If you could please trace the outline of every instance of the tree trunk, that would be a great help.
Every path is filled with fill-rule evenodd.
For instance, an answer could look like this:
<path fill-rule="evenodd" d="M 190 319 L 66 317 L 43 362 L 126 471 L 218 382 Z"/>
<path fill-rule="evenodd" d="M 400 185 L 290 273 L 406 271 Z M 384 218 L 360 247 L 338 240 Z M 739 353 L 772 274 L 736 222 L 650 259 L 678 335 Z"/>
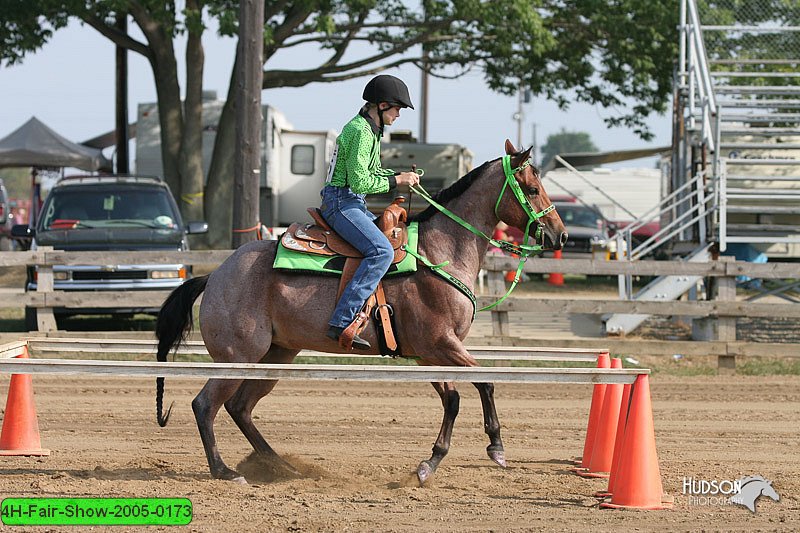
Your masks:
<path fill-rule="evenodd" d="M 204 185 L 202 147 L 203 124 L 202 119 L 202 104 L 204 53 L 201 40 L 202 31 L 194 31 L 190 29 L 188 37 L 186 55 L 186 93 L 184 105 L 184 126 L 182 138 L 180 157 L 181 193 L 179 202 L 184 222 L 203 220 L 203 191 Z M 196 2 L 189 0 L 187 4 L 187 9 L 197 9 Z"/>
<path fill-rule="evenodd" d="M 208 246 L 214 249 L 230 249 L 233 205 L 233 187 L 236 103 L 235 90 L 238 84 L 238 53 L 229 84 L 229 89 L 217 128 L 212 158 L 208 174 L 208 179 L 204 199 L 205 211 L 209 227 L 207 238 Z"/>
<path fill-rule="evenodd" d="M 264 34 L 263 30 L 264 0 L 241 0 L 239 7 L 239 40 L 240 74 L 237 95 L 236 124 L 236 144 L 234 164 L 234 192 L 232 245 L 236 248 L 250 241 L 257 239 L 260 234 L 259 193 L 261 170 L 260 134 L 262 121 L 261 112 L 261 95 L 262 85 Z"/>
<path fill-rule="evenodd" d="M 182 195 L 180 173 L 180 151 L 183 122 L 182 105 L 177 73 L 177 64 L 170 40 L 168 50 L 154 46 L 154 56 L 152 64 L 157 94 L 159 118 L 161 133 L 161 152 L 164 177 L 173 194 L 177 199 Z"/>

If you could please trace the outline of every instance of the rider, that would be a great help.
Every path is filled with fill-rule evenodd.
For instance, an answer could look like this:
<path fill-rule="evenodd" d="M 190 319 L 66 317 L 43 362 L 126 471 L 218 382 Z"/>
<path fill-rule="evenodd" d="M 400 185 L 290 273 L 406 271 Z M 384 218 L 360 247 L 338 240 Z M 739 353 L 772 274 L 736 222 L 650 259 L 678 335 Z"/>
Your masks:
<path fill-rule="evenodd" d="M 414 172 L 398 172 L 380 167 L 380 143 L 385 125 L 392 125 L 399 116 L 402 108 L 414 109 L 406 83 L 391 75 L 379 75 L 368 82 L 363 92 L 363 98 L 366 102 L 356 116 L 347 123 L 338 137 L 331 161 L 325 186 L 321 192 L 322 201 L 320 209 L 324 218 L 335 231 L 362 253 L 364 257 L 352 278 L 344 289 L 329 321 L 328 337 L 337 341 L 345 329 L 351 324 L 390 266 L 394 256 L 394 251 L 388 239 L 373 222 L 377 217 L 366 209 L 365 194 L 385 193 L 401 185 L 417 185 L 420 177 Z M 365 350 L 370 348 L 370 343 L 355 334 L 352 347 Z"/>

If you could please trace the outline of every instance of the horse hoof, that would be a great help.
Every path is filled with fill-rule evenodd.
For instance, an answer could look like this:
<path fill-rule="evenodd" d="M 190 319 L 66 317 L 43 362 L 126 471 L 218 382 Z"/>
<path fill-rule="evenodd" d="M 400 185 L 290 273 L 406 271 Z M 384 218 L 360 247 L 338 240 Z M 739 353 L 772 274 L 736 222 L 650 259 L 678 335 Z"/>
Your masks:
<path fill-rule="evenodd" d="M 244 476 L 235 471 L 228 468 L 224 468 L 226 469 L 211 474 L 214 478 L 227 481 L 231 481 L 238 484 L 246 485 L 247 482 Z"/>
<path fill-rule="evenodd" d="M 417 469 L 417 475 L 421 486 L 425 484 L 433 475 L 434 471 L 430 464 L 426 460 L 420 463 Z"/>
<path fill-rule="evenodd" d="M 503 450 L 494 450 L 496 451 L 487 450 L 487 453 L 491 460 L 500 466 L 506 469 L 507 465 Z"/>

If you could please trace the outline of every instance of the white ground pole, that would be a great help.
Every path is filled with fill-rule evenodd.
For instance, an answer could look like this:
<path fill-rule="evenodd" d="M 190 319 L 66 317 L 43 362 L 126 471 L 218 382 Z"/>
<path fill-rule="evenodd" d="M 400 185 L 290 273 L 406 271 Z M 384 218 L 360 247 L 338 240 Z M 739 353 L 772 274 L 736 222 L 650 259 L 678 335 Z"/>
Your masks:
<path fill-rule="evenodd" d="M 26 350 L 35 354 L 37 349 L 54 352 L 131 353 L 154 352 L 152 341 L 69 339 L 37 339 L 31 338 L 0 346 L 0 373 L 20 374 L 102 374 L 112 376 L 175 377 L 198 378 L 309 380 L 424 382 L 440 381 L 467 382 L 526 383 L 632 384 L 638 375 L 651 373 L 648 369 L 552 368 L 365 365 L 221 363 L 89 360 L 65 359 L 15 359 Z M 519 349 L 476 348 L 497 359 L 508 360 L 509 356 L 564 361 L 563 357 L 580 357 L 580 361 L 593 361 L 602 350 Z M 204 350 L 199 344 L 190 344 L 189 349 Z M 317 352 L 303 353 L 316 356 Z"/>
<path fill-rule="evenodd" d="M 82 353 L 93 354 L 102 353 L 106 354 L 117 353 L 155 355 L 157 346 L 156 341 L 150 340 L 60 338 L 43 337 L 28 337 L 18 342 L 26 342 L 31 355 L 41 355 L 47 353 Z M 477 360 L 508 361 L 516 360 L 527 361 L 557 361 L 594 362 L 600 353 L 609 353 L 608 349 L 531 347 L 500 347 L 475 346 L 466 348 Z M 176 352 L 180 355 L 209 355 L 202 341 L 189 341 Z M 377 355 L 345 354 L 328 353 L 304 350 L 298 356 L 325 357 L 336 357 L 381 358 L 386 357 Z M 16 356 L 3 355 L 0 345 L 0 358 Z"/>

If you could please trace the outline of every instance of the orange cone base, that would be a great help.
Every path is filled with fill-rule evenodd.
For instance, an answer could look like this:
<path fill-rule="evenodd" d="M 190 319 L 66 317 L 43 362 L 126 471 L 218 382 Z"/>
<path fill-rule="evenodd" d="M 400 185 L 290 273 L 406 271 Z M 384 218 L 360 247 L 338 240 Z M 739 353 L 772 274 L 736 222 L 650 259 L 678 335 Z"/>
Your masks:
<path fill-rule="evenodd" d="M 574 465 L 578 466 L 582 464 L 582 458 L 576 458 L 571 461 Z"/>
<path fill-rule="evenodd" d="M 0 450 L 0 456 L 49 456 L 51 452 L 46 449 L 38 449 L 34 450 Z"/>
<path fill-rule="evenodd" d="M 663 494 L 661 500 L 661 504 L 654 506 L 633 506 L 616 504 L 612 504 L 611 501 L 600 503 L 600 509 L 628 509 L 651 510 L 668 510 L 673 508 L 674 498 L 671 496 Z"/>
<path fill-rule="evenodd" d="M 580 472 L 576 472 L 576 474 L 582 477 L 587 478 L 608 478 L 611 474 L 608 472 L 591 472 L 587 469 L 586 471 Z"/>
<path fill-rule="evenodd" d="M 606 490 L 607 491 L 598 491 L 594 493 L 594 497 L 597 498 L 603 499 L 608 498 L 612 496 L 612 493 Z"/>

